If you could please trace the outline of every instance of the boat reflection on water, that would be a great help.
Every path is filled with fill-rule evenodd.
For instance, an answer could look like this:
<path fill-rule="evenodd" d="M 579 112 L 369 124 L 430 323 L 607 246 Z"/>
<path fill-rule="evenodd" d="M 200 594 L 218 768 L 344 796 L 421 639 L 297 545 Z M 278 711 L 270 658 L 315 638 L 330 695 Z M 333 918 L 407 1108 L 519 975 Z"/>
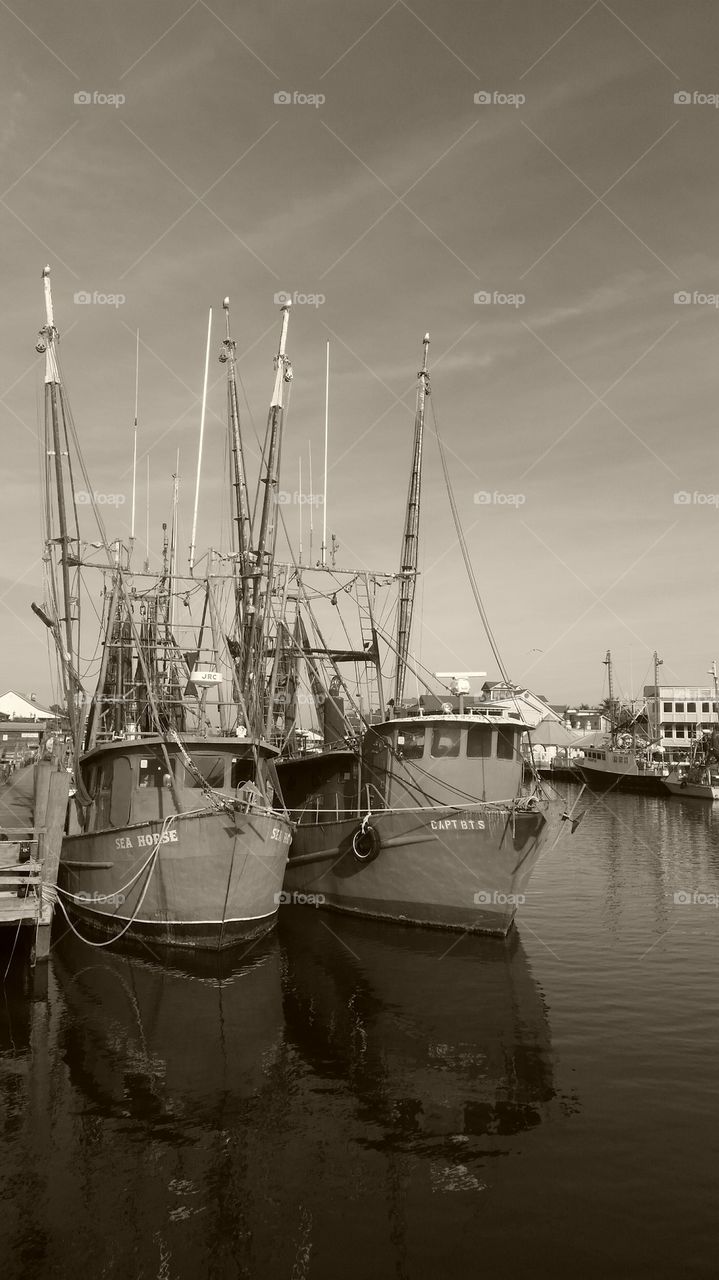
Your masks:
<path fill-rule="evenodd" d="M 444 934 L 325 915 L 310 908 L 283 907 L 278 933 L 255 944 L 243 958 L 208 957 L 191 963 L 90 949 L 66 936 L 52 952 L 50 1049 L 41 1105 L 16 1159 L 45 1185 L 42 1219 L 25 1227 L 42 1229 L 42 1255 L 33 1260 L 49 1274 L 58 1257 L 75 1273 L 192 1275 L 336 1275 L 337 1241 L 343 1240 L 343 1275 L 365 1277 L 369 1258 L 383 1259 L 395 1275 L 406 1276 L 443 1232 L 463 1267 L 476 1243 L 477 1194 L 503 1181 L 496 1157 L 523 1151 L 523 1137 L 566 1106 L 555 1093 L 548 1014 L 516 931 L 506 941 L 475 936 L 450 940 Z M 36 1169 L 35 1127 L 47 1128 L 43 1170 Z"/>
<path fill-rule="evenodd" d="M 421 1152 L 433 1158 L 428 1176 L 435 1189 L 469 1188 L 478 1181 L 467 1164 L 498 1137 L 518 1134 L 540 1124 L 555 1096 L 548 1015 L 516 930 L 505 940 L 468 935 L 455 942 L 435 932 L 323 915 L 308 908 L 287 907 L 281 914 L 281 939 L 286 949 L 285 1015 L 288 1035 L 316 1074 L 346 1080 L 361 1107 L 361 1114 L 372 1121 L 377 1147 Z"/>
<path fill-rule="evenodd" d="M 105 1115 L 128 1116 L 145 1123 L 171 1116 L 176 1126 L 218 1121 L 223 1102 L 251 1097 L 268 1084 L 268 1066 L 282 1049 L 282 1020 L 279 949 L 274 939 L 264 940 L 233 957 L 200 952 L 179 959 L 177 952 L 131 946 L 93 951 L 76 938 L 65 936 L 54 952 L 54 965 L 70 1017 L 64 1019 L 60 1045 L 74 1082 Z"/>

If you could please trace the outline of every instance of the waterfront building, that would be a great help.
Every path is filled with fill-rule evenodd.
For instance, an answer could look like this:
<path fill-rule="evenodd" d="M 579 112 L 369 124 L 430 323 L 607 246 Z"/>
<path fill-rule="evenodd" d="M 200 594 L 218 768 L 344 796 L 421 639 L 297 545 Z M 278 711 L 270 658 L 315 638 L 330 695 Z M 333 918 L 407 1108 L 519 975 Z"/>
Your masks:
<path fill-rule="evenodd" d="M 648 721 L 651 732 L 661 745 L 671 751 L 688 751 L 691 743 L 700 729 L 710 730 L 718 725 L 719 710 L 715 690 L 708 686 L 685 686 L 652 685 L 644 687 L 644 696 L 646 701 Z"/>

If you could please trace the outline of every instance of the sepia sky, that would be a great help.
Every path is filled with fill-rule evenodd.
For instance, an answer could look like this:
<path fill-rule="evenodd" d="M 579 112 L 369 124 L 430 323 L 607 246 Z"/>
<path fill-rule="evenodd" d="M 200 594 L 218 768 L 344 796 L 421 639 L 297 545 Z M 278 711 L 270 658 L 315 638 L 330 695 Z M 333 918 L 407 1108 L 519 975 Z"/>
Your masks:
<path fill-rule="evenodd" d="M 256 429 L 264 428 L 279 326 L 276 292 L 296 293 L 287 345 L 295 373 L 283 458 L 283 490 L 296 494 L 301 455 L 305 489 L 311 441 L 315 494 L 320 494 L 326 339 L 331 339 L 329 526 L 340 542 L 337 564 L 394 570 L 398 565 L 421 337 L 429 329 L 432 396 L 481 590 L 510 675 L 557 702 L 601 697 L 606 648 L 613 649 L 619 686 L 626 695 L 651 682 L 651 651 L 660 650 L 663 683 L 702 683 L 719 646 L 718 265 L 719 10 L 713 0 L 512 0 L 283 2 L 55 0 L 0 0 L 1 469 L 0 686 L 50 696 L 46 635 L 28 605 L 42 598 L 39 461 L 42 362 L 33 349 L 43 317 L 41 270 L 49 262 L 69 392 L 94 489 L 121 498 L 108 520 L 110 534 L 129 535 L 136 328 L 141 336 L 138 537 L 144 540 L 145 454 L 149 452 L 152 557 L 156 560 L 179 448 L 182 541 L 189 543 L 208 306 L 215 308 L 206 458 L 198 544 L 217 543 L 225 515 L 223 371 L 215 360 L 223 330 L 222 297 L 229 293 L 242 377 Z M 466 582 L 430 427 L 427 446 L 416 655 L 431 670 L 495 670 Z M 287 503 L 289 527 L 298 530 L 299 504 Z M 250 445 L 254 429 L 245 408 L 243 426 Z"/>

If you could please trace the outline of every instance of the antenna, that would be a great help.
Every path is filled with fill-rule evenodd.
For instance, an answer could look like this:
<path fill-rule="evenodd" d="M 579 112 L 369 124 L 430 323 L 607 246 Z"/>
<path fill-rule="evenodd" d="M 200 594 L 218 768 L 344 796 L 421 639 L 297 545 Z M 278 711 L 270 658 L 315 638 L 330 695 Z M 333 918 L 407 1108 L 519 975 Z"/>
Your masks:
<path fill-rule="evenodd" d="M 150 526 L 150 470 L 149 453 L 146 458 L 146 549 L 145 572 L 149 572 L 150 560 L 149 528 Z"/>
<path fill-rule="evenodd" d="M 323 533 L 321 551 L 321 564 L 324 568 L 326 564 L 327 536 L 327 484 L 328 462 L 328 437 L 329 415 L 329 378 L 330 356 L 330 343 L 327 339 L 326 348 L 325 409 L 324 442 L 324 472 L 323 495 Z"/>
<path fill-rule="evenodd" d="M 191 575 L 193 570 L 196 542 L 197 519 L 198 511 L 202 456 L 206 410 L 212 319 L 212 308 L 209 309 L 207 339 L 203 386 L 202 403 L 195 493 L 191 542 L 189 552 L 189 568 Z"/>
<path fill-rule="evenodd" d="M 309 525 L 310 529 L 309 538 L 309 563 L 311 567 L 313 563 L 313 512 L 314 496 L 312 470 L 312 458 L 311 441 L 308 441 L 309 461 Z"/>
<path fill-rule="evenodd" d="M 132 501 L 130 543 L 130 553 L 133 549 L 135 538 L 136 487 L 137 469 L 138 410 L 139 376 L 139 328 L 136 332 L 136 359 L 135 382 L 135 396 L 133 442 Z"/>
<path fill-rule="evenodd" d="M 299 471 L 299 489 L 298 496 L 299 518 L 299 539 L 298 564 L 302 565 L 303 544 L 302 546 L 303 525 L 302 496 L 303 498 L 302 487 L 302 461 L 300 456 L 298 461 Z"/>

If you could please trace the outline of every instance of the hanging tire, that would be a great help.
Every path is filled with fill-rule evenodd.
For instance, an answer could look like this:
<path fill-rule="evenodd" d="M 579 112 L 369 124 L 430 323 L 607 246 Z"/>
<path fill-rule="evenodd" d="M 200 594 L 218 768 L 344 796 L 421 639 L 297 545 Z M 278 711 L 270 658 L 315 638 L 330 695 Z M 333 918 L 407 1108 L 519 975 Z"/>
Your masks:
<path fill-rule="evenodd" d="M 377 830 L 367 823 L 363 823 L 354 834 L 352 840 L 352 849 L 357 861 L 363 863 L 369 863 L 377 857 L 381 849 L 381 841 Z"/>

